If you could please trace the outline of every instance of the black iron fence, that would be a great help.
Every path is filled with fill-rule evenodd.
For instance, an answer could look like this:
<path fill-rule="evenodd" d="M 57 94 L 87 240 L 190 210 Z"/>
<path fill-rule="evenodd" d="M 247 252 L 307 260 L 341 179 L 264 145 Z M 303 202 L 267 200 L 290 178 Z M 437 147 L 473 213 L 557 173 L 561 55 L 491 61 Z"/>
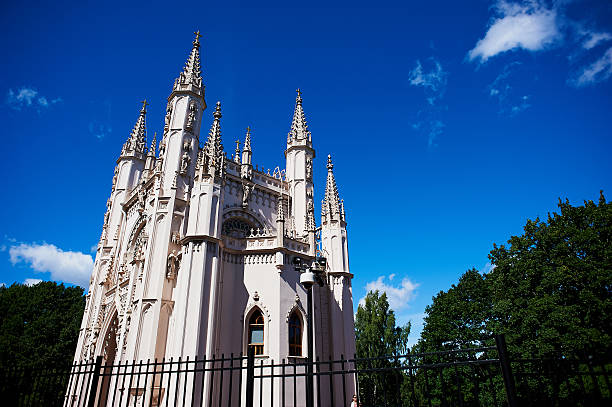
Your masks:
<path fill-rule="evenodd" d="M 308 360 L 301 358 L 284 359 L 279 361 L 243 354 L 205 358 L 183 358 L 133 362 L 105 365 L 101 359 L 45 369 L 0 369 L 0 404 L 4 406 L 77 406 L 81 407 L 114 406 L 152 407 L 157 406 L 305 406 L 308 374 L 312 374 L 314 383 L 314 401 L 317 406 L 350 406 L 354 396 L 357 404 L 365 407 L 386 406 L 562 406 L 610 405 L 612 401 L 610 382 L 612 359 L 578 359 L 512 359 L 507 353 L 504 338 L 498 335 L 494 346 L 438 352 L 385 356 L 369 358 L 317 358 L 310 373 Z"/>

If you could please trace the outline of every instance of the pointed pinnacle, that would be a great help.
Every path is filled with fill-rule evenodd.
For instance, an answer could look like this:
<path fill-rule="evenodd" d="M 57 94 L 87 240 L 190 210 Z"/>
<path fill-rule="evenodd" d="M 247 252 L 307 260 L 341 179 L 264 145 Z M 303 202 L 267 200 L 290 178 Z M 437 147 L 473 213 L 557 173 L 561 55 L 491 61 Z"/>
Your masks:
<path fill-rule="evenodd" d="M 243 151 L 251 151 L 251 131 L 250 126 L 247 126 L 245 140 Z"/>
<path fill-rule="evenodd" d="M 340 214 L 340 204 L 339 195 L 334 175 L 333 174 L 333 165 L 331 159 L 331 155 L 328 155 L 328 161 L 327 165 L 328 171 L 326 186 L 323 205 L 322 212 L 323 214 L 327 214 L 334 218 Z"/>
<path fill-rule="evenodd" d="M 217 102 L 215 109 L 213 113 L 214 118 L 213 123 L 209 132 L 209 136 L 204 147 L 205 153 L 208 157 L 209 165 L 214 165 L 217 173 L 212 175 L 218 175 L 222 176 L 223 172 L 223 168 L 225 153 L 224 155 L 221 139 L 220 119 L 222 116 L 221 111 L 220 102 Z"/>
<path fill-rule="evenodd" d="M 143 104 L 139 116 L 135 125 L 131 132 L 130 136 L 128 140 L 125 145 L 125 153 L 133 152 L 138 153 L 144 154 L 146 147 L 146 108 L 147 104 L 146 99 L 142 102 Z"/>
<path fill-rule="evenodd" d="M 288 141 L 294 138 L 297 139 L 310 139 L 310 134 L 302 105 L 301 89 L 297 89 L 296 103 L 290 131 L 288 135 Z"/>
<path fill-rule="evenodd" d="M 154 132 L 154 135 L 151 144 L 148 154 L 148 155 L 155 156 L 156 154 L 156 143 L 157 145 L 156 137 L 156 132 Z"/>
<path fill-rule="evenodd" d="M 200 36 L 199 31 L 195 32 L 196 36 L 193 42 L 193 46 L 183 70 L 179 75 L 179 78 L 175 81 L 174 88 L 175 91 L 180 90 L 189 90 L 189 86 L 196 88 L 196 93 L 200 93 L 203 90 L 201 73 L 199 49 L 200 45 L 199 38 Z"/>

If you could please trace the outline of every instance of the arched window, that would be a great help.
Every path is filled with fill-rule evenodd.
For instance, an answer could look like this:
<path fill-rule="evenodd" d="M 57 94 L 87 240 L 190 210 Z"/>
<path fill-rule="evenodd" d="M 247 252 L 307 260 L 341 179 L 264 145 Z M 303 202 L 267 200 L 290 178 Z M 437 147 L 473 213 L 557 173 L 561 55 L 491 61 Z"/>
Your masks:
<path fill-rule="evenodd" d="M 297 312 L 293 312 L 289 320 L 289 356 L 302 356 L 302 324 Z"/>
<path fill-rule="evenodd" d="M 254 355 L 263 355 L 264 351 L 264 318 L 260 310 L 255 310 L 249 319 L 248 336 L 248 346 L 254 348 Z"/>

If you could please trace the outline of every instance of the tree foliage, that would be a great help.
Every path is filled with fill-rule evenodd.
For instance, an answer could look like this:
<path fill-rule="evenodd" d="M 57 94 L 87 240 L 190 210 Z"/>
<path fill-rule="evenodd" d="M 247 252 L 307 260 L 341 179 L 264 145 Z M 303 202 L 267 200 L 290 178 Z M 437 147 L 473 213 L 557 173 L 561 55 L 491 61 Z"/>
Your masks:
<path fill-rule="evenodd" d="M 481 273 L 473 269 L 463 274 L 458 283 L 446 291 L 438 293 L 426 311 L 425 325 L 418 348 L 429 351 L 473 346 L 495 333 L 505 334 L 511 352 L 517 356 L 530 357 L 566 357 L 596 355 L 608 352 L 612 344 L 612 204 L 607 202 L 601 192 L 598 204 L 588 200 L 581 206 L 574 207 L 567 201 L 558 201 L 559 213 L 549 214 L 546 220 L 527 220 L 522 236 L 512 236 L 506 245 L 494 246 L 488 257 L 494 267 L 489 273 Z"/>
<path fill-rule="evenodd" d="M 0 367 L 13 366 L 20 368 L 38 368 L 69 364 L 73 358 L 85 302 L 82 287 L 69 287 L 53 282 L 42 282 L 32 286 L 14 284 L 9 287 L 0 287 Z"/>
<path fill-rule="evenodd" d="M 592 371 L 591 362 L 609 363 L 612 346 L 612 206 L 601 193 L 599 202 L 587 201 L 583 205 L 574 207 L 567 201 L 559 200 L 558 213 L 549 214 L 545 220 L 527 220 L 523 235 L 510 237 L 506 245 L 494 245 L 489 255 L 493 268 L 487 273 L 480 273 L 474 269 L 466 271 L 450 289 L 438 293 L 426 310 L 425 323 L 421 338 L 414 350 L 418 352 L 445 351 L 495 345 L 493 334 L 505 334 L 511 359 L 532 359 L 531 368 L 539 373 L 517 382 L 519 397 L 533 405 L 546 402 L 552 397 L 558 397 L 562 405 L 587 405 L 585 389 L 594 400 L 600 400 L 594 382 L 584 382 L 584 377 L 567 370 L 568 362 L 582 372 Z M 500 385 L 496 383 L 496 390 L 491 393 L 503 398 Z M 459 376 L 466 377 L 471 373 L 467 370 Z M 556 370 L 553 366 L 567 366 Z M 438 385 L 431 392 L 439 392 Z M 450 379 L 445 386 L 452 386 Z"/>
<path fill-rule="evenodd" d="M 377 290 L 367 294 L 363 305 L 359 304 L 355 320 L 355 332 L 357 356 L 363 360 L 357 368 L 373 372 L 360 374 L 360 400 L 366 405 L 382 405 L 390 402 L 394 405 L 399 402 L 405 392 L 398 391 L 398 384 L 403 383 L 403 373 L 399 370 L 392 370 L 379 372 L 375 369 L 389 369 L 399 363 L 397 359 L 379 358 L 383 356 L 395 356 L 405 354 L 408 350 L 408 336 L 410 332 L 410 322 L 401 327 L 396 326 L 395 313 L 390 309 L 386 294 Z"/>

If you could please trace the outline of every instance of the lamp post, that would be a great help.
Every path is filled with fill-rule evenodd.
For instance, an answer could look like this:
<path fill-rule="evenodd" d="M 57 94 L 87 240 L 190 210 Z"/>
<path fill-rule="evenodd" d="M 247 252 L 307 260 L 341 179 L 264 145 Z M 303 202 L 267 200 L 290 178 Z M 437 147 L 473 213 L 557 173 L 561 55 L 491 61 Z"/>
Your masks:
<path fill-rule="evenodd" d="M 312 287 L 316 282 L 319 286 L 323 286 L 325 282 L 324 275 L 326 267 L 326 259 L 323 257 L 316 257 L 312 264 L 309 266 L 303 264 L 300 258 L 297 257 L 293 259 L 293 263 L 295 270 L 301 272 L 300 278 L 300 282 L 305 289 L 307 294 L 307 336 L 306 393 L 306 407 L 314 407 L 314 392 L 313 369 L 313 318 Z"/>

